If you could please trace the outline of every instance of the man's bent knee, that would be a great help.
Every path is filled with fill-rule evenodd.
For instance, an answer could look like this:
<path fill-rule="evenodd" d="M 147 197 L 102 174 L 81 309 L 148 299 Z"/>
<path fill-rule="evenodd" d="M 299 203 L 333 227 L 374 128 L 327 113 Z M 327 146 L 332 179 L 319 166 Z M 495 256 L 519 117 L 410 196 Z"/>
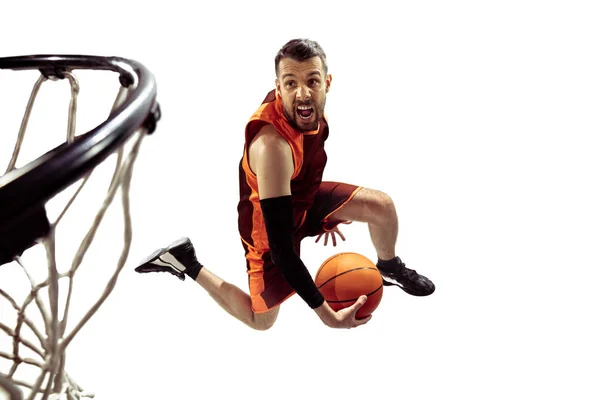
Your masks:
<path fill-rule="evenodd" d="M 363 192 L 363 196 L 361 200 L 363 202 L 363 206 L 367 211 L 367 222 L 381 223 L 385 224 L 389 219 L 393 217 L 395 213 L 395 206 L 391 197 L 387 194 L 381 191 L 372 189 L 365 189 Z"/>
<path fill-rule="evenodd" d="M 382 191 L 366 188 L 362 188 L 349 203 L 332 215 L 332 218 L 342 220 L 359 221 L 379 224 L 380 223 L 384 224 L 395 216 L 395 206 L 391 197 Z"/>
<path fill-rule="evenodd" d="M 255 330 L 265 331 L 271 328 L 274 324 L 277 318 L 279 310 L 279 306 L 278 306 L 268 311 L 263 313 L 254 313 L 253 318 L 252 328 L 257 329 Z"/>

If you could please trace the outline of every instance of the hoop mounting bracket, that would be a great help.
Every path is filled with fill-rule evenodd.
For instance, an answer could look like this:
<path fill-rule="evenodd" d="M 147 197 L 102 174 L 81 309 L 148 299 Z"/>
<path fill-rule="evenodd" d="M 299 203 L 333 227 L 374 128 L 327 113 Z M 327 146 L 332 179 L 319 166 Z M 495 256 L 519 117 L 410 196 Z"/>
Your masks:
<path fill-rule="evenodd" d="M 56 78 L 59 79 L 64 79 L 65 77 L 64 72 L 66 72 L 66 69 L 61 67 L 55 66 L 57 67 L 44 67 L 39 69 L 40 73 L 45 77 L 48 79 Z"/>
<path fill-rule="evenodd" d="M 159 103 L 155 103 L 147 117 L 147 118 L 143 125 L 147 130 L 147 134 L 151 134 L 155 131 L 157 124 L 161 117 L 161 112 L 160 105 Z"/>

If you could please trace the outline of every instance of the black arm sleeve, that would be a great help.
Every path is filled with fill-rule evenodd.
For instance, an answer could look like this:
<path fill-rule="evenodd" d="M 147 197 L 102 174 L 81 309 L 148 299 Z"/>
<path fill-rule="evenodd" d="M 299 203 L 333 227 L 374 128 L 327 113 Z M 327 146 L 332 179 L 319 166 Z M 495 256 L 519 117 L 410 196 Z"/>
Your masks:
<path fill-rule="evenodd" d="M 323 304 L 324 298 L 316 286 L 312 277 L 304 264 L 294 249 L 293 240 L 293 212 L 292 199 L 290 195 L 266 199 L 260 201 L 262 211 L 264 218 L 272 260 L 282 273 L 290 285 L 303 300 L 313 309 L 318 307 Z"/>

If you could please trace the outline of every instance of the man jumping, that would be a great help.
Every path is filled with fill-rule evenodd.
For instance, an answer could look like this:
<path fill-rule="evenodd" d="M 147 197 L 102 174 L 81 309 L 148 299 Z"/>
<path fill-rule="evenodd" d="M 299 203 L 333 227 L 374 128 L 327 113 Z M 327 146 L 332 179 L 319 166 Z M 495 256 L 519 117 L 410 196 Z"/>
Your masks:
<path fill-rule="evenodd" d="M 363 295 L 352 305 L 336 312 L 331 309 L 319 291 L 300 257 L 300 243 L 304 238 L 325 235 L 325 240 L 339 233 L 338 224 L 354 221 L 366 222 L 378 259 L 376 264 L 386 285 L 396 285 L 413 296 L 427 296 L 434 292 L 435 286 L 429 279 L 406 267 L 394 251 L 399 228 L 393 200 L 383 192 L 346 183 L 321 181 L 327 158 L 324 145 L 330 131 L 324 112 L 327 94 L 333 77 L 328 72 L 325 52 L 316 41 L 295 38 L 283 46 L 275 57 L 276 87 L 266 97 L 246 125 L 244 150 L 240 165 L 240 200 L 238 206 L 238 225 L 246 260 L 249 288 L 249 294 L 219 278 L 197 260 L 195 249 L 189 238 L 183 238 L 147 257 L 135 270 L 140 273 L 169 272 L 184 280 L 186 275 L 195 281 L 209 293 L 221 307 L 251 328 L 264 331 L 274 324 L 281 304 L 296 292 L 327 326 L 334 328 L 351 328 L 367 323 L 372 316 L 361 319 L 355 317 L 356 312 L 367 300 Z"/>

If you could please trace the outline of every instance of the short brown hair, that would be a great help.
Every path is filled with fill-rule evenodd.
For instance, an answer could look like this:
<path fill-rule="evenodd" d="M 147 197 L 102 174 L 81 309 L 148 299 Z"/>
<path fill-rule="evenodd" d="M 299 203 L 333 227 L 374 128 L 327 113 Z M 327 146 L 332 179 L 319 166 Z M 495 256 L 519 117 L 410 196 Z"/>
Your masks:
<path fill-rule="evenodd" d="M 293 39 L 288 42 L 280 49 L 275 58 L 275 71 L 278 76 L 278 67 L 282 58 L 292 58 L 293 60 L 301 62 L 313 57 L 317 56 L 321 59 L 325 74 L 327 74 L 328 69 L 326 59 L 326 55 L 321 46 L 315 41 L 308 39 Z"/>

